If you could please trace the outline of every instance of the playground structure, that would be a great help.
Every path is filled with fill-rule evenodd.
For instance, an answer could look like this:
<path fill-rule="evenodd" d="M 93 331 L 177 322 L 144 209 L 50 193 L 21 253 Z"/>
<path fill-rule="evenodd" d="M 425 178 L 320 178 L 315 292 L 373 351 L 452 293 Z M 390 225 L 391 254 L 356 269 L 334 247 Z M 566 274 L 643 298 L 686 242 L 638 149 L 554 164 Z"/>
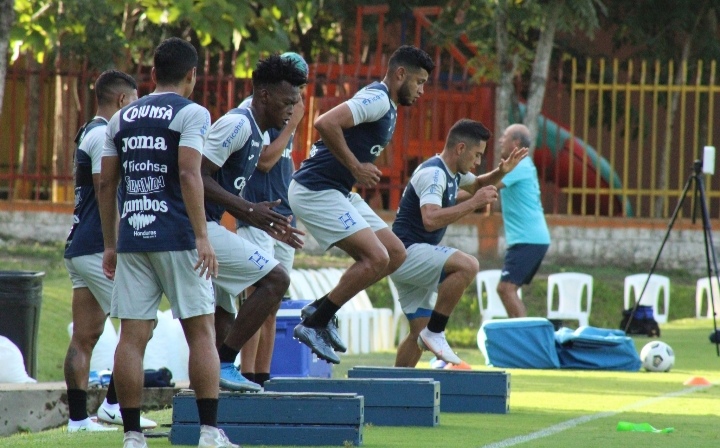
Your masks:
<path fill-rule="evenodd" d="M 456 44 L 449 44 L 442 48 L 425 44 L 432 33 L 432 17 L 438 16 L 442 9 L 438 7 L 416 7 L 412 13 L 415 25 L 413 45 L 429 50 L 437 62 L 438 69 L 433 72 L 431 85 L 413 108 L 420 109 L 419 113 L 413 110 L 398 119 L 398 124 L 392 146 L 402 145 L 403 151 L 392 151 L 392 160 L 382 160 L 379 164 L 390 185 L 403 185 L 416 166 L 428 157 L 441 150 L 445 136 L 455 120 L 464 116 L 458 113 L 467 104 L 467 117 L 479 120 L 490 128 L 494 129 L 494 85 L 482 81 L 474 84 L 467 82 L 476 72 L 469 63 L 468 55 L 477 56 L 477 49 L 463 33 Z M 593 187 L 622 189 L 621 181 L 606 159 L 600 156 L 593 147 L 571 134 L 569 129 L 541 115 L 539 119 L 539 131 L 536 142 L 536 150 L 533 156 L 536 167 L 546 173 L 544 180 L 554 183 L 559 190 L 569 187 Z M 366 7 L 359 7 L 357 12 L 353 60 L 359 62 L 361 58 L 361 47 L 363 18 L 368 15 L 377 15 L 378 31 L 374 60 L 376 64 L 383 56 L 379 49 L 387 46 L 383 44 L 384 15 L 390 9 L 385 5 Z M 584 207 L 587 214 L 610 215 L 610 195 L 606 193 L 587 196 L 576 195 L 572 198 L 575 203 L 574 210 L 579 211 Z M 633 216 L 632 208 L 627 200 L 624 205 L 621 196 L 615 195 L 611 214 Z M 511 114 L 512 122 L 521 122 L 526 107 L 521 103 L 517 114 Z M 496 162 L 491 141 L 486 157 L 488 166 L 493 166 Z M 399 200 L 397 191 L 390 189 L 390 209 L 395 209 Z M 452 84 L 460 80 L 466 85 L 464 91 Z M 385 71 L 374 74 L 379 79 Z"/>
<path fill-rule="evenodd" d="M 543 206 L 547 214 L 632 217 L 667 217 L 683 186 L 684 168 L 692 165 L 695 149 L 712 143 L 713 116 L 720 113 L 720 103 L 711 100 L 719 90 L 712 77 L 709 85 L 702 84 L 677 86 L 633 78 L 632 61 L 620 71 L 616 60 L 611 71 L 605 69 L 604 61 L 572 60 L 572 75 L 563 77 L 563 69 L 549 76 L 545 106 L 540 121 L 534 160 L 540 176 Z M 470 60 L 478 51 L 464 35 L 452 44 L 434 44 L 432 25 L 441 8 L 422 6 L 391 20 L 388 5 L 358 7 L 354 29 L 345 36 L 349 44 L 348 54 L 318 57 L 310 66 L 310 77 L 305 97 L 306 115 L 298 128 L 293 156 L 297 166 L 305 159 L 313 142 L 319 137 L 312 124 L 317 116 L 349 98 L 356 90 L 385 75 L 388 56 L 400 44 L 413 44 L 428 51 L 438 66 L 426 84 L 425 92 L 412 107 L 400 107 L 394 139 L 375 161 L 383 174 L 376 188 L 359 190 L 375 209 L 395 210 L 407 180 L 420 162 L 441 151 L 448 130 L 460 117 L 478 120 L 494 130 L 495 85 L 477 78 Z M 94 100 L 90 86 L 97 74 L 75 66 L 56 72 L 47 65 L 32 73 L 17 63 L 9 68 L 0 131 L 5 138 L 0 143 L 0 200 L 11 208 L 23 207 L 23 200 L 63 207 L 73 205 L 73 138 L 78 127 L 94 114 Z M 214 121 L 251 92 L 251 81 L 235 77 L 236 68 L 244 64 L 235 51 L 213 54 L 201 50 L 202 65 L 192 99 L 208 108 Z M 682 92 L 681 107 L 674 125 L 661 96 L 673 91 Z M 139 66 L 133 74 L 139 83 L 141 96 L 153 90 L 148 67 Z M 720 210 L 720 181 L 706 181 L 711 210 Z M 478 172 L 483 172 L 497 164 L 492 140 Z M 671 61 L 667 70 L 656 63 L 653 73 L 672 72 Z M 604 110 L 622 105 L 625 111 L 608 113 Z M 681 212 L 681 217 L 690 215 L 690 203 Z M 715 62 L 709 63 L 710 73 L 714 73 Z M 596 74 L 612 73 L 599 80 Z M 632 114 L 637 112 L 638 122 L 634 124 Z"/>

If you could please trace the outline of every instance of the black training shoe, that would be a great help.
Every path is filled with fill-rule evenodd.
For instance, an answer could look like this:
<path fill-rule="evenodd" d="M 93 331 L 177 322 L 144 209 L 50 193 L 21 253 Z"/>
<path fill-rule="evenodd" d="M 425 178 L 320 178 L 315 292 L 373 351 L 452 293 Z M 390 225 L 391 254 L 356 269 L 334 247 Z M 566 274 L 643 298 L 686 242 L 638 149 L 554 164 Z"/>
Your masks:
<path fill-rule="evenodd" d="M 311 348 L 312 352 L 316 354 L 320 358 L 326 361 L 336 364 L 340 364 L 340 359 L 335 353 L 328 339 L 328 331 L 324 328 L 314 328 L 305 326 L 301 323 L 296 326 L 293 332 L 294 338 Z"/>
<path fill-rule="evenodd" d="M 328 338 L 332 348 L 336 351 L 344 353 L 347 351 L 347 347 L 339 335 L 338 324 L 338 320 L 337 316 L 333 316 L 327 327 Z M 313 314 L 317 309 L 311 305 L 307 305 L 301 309 L 301 317 L 303 320 Z"/>

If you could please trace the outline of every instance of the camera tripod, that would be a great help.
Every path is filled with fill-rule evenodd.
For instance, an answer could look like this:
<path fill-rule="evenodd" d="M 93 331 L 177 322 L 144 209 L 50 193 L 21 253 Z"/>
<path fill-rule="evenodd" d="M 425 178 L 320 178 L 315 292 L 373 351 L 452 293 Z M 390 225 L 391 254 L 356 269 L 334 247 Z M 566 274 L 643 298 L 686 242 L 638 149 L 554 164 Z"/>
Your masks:
<path fill-rule="evenodd" d="M 700 207 L 703 222 L 705 255 L 707 270 L 707 276 L 710 281 L 709 294 L 709 305 L 712 309 L 714 334 L 717 334 L 717 326 L 715 304 L 713 293 L 712 280 L 714 276 L 720 285 L 720 274 L 718 270 L 717 260 L 712 239 L 712 235 L 702 175 L 702 164 L 701 160 L 695 160 L 693 166 L 693 172 L 687 180 L 681 194 L 680 199 L 674 210 L 665 235 L 640 293 L 637 297 L 624 330 L 627 334 L 634 315 L 638 307 L 652 275 L 656 267 L 663 249 L 669 237 L 670 233 L 689 190 L 691 185 L 694 184 L 692 223 L 696 223 L 697 208 Z M 720 356 L 720 341 L 716 339 L 715 343 L 717 356 Z"/>

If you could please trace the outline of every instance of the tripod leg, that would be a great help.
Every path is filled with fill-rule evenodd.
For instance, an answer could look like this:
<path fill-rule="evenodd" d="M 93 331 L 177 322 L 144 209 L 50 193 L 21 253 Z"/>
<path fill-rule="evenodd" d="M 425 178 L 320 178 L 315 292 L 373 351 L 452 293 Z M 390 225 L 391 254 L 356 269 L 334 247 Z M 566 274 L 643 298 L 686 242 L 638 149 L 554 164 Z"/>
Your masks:
<path fill-rule="evenodd" d="M 686 198 L 687 193 L 694 177 L 692 174 L 687 180 L 685 184 L 679 200 L 674 210 L 665 235 L 662 241 L 661 245 L 649 271 L 648 276 L 639 295 L 636 298 L 636 300 L 624 329 L 625 333 L 627 333 L 632 322 L 633 317 L 650 280 L 651 276 L 654 272 L 664 247 L 668 239 L 673 226 L 676 220 L 680 210 Z"/>
<path fill-rule="evenodd" d="M 702 178 L 700 174 L 696 174 L 696 195 L 699 194 L 699 201 L 702 214 L 704 234 L 705 253 L 708 278 L 710 280 L 709 297 L 709 306 L 712 307 L 713 321 L 713 326 L 715 333 L 717 333 L 716 310 L 715 311 L 712 283 L 713 272 L 710 265 L 711 257 L 715 275 L 720 282 L 720 277 L 718 271 L 717 260 L 712 238 L 712 233 L 707 206 Z M 720 356 L 720 341 L 716 341 L 716 350 L 717 356 Z"/>

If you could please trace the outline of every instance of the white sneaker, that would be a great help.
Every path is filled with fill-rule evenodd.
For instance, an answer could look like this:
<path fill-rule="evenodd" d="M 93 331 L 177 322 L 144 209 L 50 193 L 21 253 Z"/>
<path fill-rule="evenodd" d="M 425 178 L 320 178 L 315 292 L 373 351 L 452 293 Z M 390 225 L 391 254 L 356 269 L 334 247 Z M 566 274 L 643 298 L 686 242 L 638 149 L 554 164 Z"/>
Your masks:
<path fill-rule="evenodd" d="M 97 413 L 97 419 L 103 422 L 118 425 L 123 425 L 123 421 L 119 406 L 108 405 L 104 402 L 98 410 Z M 141 429 L 152 429 L 158 426 L 156 422 L 141 416 L 140 419 L 140 425 Z"/>
<path fill-rule="evenodd" d="M 240 446 L 231 442 L 225 434 L 223 430 L 212 426 L 202 425 L 200 431 L 200 436 L 198 448 L 240 448 Z"/>
<path fill-rule="evenodd" d="M 454 352 L 449 345 L 445 337 L 444 331 L 439 333 L 435 333 L 425 328 L 420 333 L 417 341 L 418 345 L 421 349 L 431 351 L 437 358 L 449 363 L 459 365 L 462 361 Z"/>
<path fill-rule="evenodd" d="M 133 431 L 129 431 L 124 434 L 124 443 L 123 448 L 148 448 L 144 435 L 142 433 Z"/>
<path fill-rule="evenodd" d="M 70 420 L 67 429 L 68 433 L 80 432 L 84 431 L 91 432 L 114 431 L 118 429 L 114 427 L 108 427 L 104 425 L 94 422 L 89 418 L 79 421 L 78 422 Z"/>

